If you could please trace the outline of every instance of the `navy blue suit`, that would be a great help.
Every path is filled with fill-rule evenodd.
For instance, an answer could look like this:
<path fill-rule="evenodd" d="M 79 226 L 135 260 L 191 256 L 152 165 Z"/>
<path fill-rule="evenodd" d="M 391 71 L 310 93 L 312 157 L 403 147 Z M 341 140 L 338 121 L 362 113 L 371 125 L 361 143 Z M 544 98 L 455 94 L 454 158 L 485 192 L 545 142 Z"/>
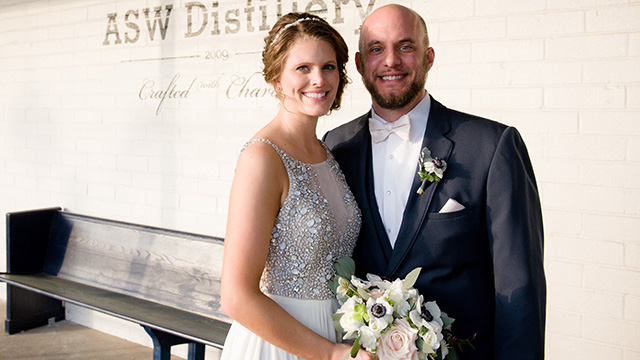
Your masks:
<path fill-rule="evenodd" d="M 393 278 L 403 277 L 416 267 L 423 267 L 415 286 L 427 300 L 435 300 L 443 311 L 456 320 L 453 325 L 454 335 L 464 338 L 476 337 L 473 343 L 476 349 L 467 348 L 459 354 L 462 359 L 493 359 L 508 360 L 544 359 L 544 343 L 546 288 L 543 266 L 543 227 L 538 191 L 532 167 L 524 142 L 516 129 L 499 123 L 449 109 L 432 99 L 428 123 L 422 147 L 429 147 L 433 156 L 446 160 L 448 166 L 441 182 L 429 184 L 422 195 L 416 194 L 421 182 L 416 172 L 395 247 L 391 247 L 379 213 L 374 193 L 368 113 L 327 133 L 324 140 L 333 152 L 362 211 L 363 224 L 353 256 L 359 277 L 371 273 Z M 450 213 L 438 213 L 449 198 L 457 200 L 466 209 Z"/>

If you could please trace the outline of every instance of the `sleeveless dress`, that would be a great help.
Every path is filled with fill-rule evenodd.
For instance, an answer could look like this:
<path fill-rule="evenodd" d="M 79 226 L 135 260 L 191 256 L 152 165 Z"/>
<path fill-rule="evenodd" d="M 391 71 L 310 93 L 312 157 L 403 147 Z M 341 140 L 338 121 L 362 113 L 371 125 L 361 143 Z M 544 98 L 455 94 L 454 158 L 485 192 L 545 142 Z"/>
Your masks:
<path fill-rule="evenodd" d="M 267 139 L 257 139 L 245 144 L 244 149 L 258 141 L 270 144 L 280 157 L 286 169 L 289 180 L 288 194 L 276 218 L 271 237 L 265 268 L 261 278 L 260 289 L 300 322 L 318 334 L 333 342 L 339 342 L 340 338 L 334 328 L 331 316 L 337 309 L 338 305 L 328 283 L 335 273 L 334 262 L 341 257 L 351 255 L 360 230 L 361 213 L 341 171 L 337 162 L 325 144 L 321 142 L 327 153 L 327 160 L 317 164 L 303 163 L 290 156 Z M 223 360 L 298 360 L 299 358 L 265 341 L 238 323 L 234 321 L 227 336 L 221 358 Z"/>

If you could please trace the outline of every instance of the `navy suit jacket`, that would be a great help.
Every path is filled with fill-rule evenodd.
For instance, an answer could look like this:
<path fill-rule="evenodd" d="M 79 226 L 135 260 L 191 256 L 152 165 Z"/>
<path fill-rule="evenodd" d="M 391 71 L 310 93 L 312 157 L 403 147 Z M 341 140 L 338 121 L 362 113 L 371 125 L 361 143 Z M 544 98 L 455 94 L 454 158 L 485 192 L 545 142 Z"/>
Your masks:
<path fill-rule="evenodd" d="M 416 194 L 421 182 L 416 172 L 395 247 L 391 247 L 378 210 L 374 192 L 368 113 L 327 133 L 323 139 L 333 152 L 362 211 L 363 223 L 353 256 L 359 277 L 371 273 L 392 278 L 402 278 L 416 267 L 423 267 L 415 286 L 427 300 L 436 300 L 442 311 L 456 319 L 452 328 L 457 338 L 474 338 L 475 351 L 467 346 L 459 355 L 461 359 L 494 359 L 507 360 L 544 359 L 544 347 L 546 287 L 543 266 L 543 227 L 538 191 L 529 157 L 524 142 L 516 129 L 499 123 L 449 109 L 432 99 L 428 123 L 422 147 L 428 147 L 434 157 L 442 158 L 449 164 L 440 183 L 430 183 L 422 195 Z M 450 197 L 464 206 L 464 210 L 448 213 L 438 213 Z"/>

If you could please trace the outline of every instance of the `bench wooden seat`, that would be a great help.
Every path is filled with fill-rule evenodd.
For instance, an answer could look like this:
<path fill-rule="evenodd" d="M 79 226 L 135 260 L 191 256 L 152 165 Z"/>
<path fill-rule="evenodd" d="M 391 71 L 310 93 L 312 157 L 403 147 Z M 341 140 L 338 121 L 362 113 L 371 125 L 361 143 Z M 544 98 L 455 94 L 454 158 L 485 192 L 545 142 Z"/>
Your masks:
<path fill-rule="evenodd" d="M 223 245 L 223 239 L 103 219 L 65 212 L 58 208 L 53 208 L 7 214 L 7 273 L 0 274 L 0 281 L 7 282 L 7 318 L 4 329 L 10 334 L 47 324 L 51 319 L 64 320 L 64 302 L 71 303 L 137 323 L 143 326 L 154 342 L 154 360 L 169 359 L 171 345 L 189 343 L 189 360 L 204 360 L 205 345 L 221 348 L 229 328 L 230 320 L 219 309 L 220 279 Z"/>

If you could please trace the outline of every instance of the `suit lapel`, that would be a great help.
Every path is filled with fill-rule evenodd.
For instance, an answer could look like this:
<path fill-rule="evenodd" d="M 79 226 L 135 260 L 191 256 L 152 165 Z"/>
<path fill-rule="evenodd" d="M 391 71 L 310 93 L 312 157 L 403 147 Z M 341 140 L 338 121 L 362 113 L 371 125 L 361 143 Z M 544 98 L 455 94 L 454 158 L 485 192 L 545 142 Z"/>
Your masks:
<path fill-rule="evenodd" d="M 407 203 L 403 214 L 403 218 L 396 243 L 391 256 L 387 269 L 387 275 L 393 276 L 414 243 L 418 237 L 420 229 L 426 220 L 429 208 L 434 194 L 439 183 L 430 183 L 421 196 L 416 193 L 421 183 L 421 181 L 417 173 L 418 169 L 418 164 L 416 164 L 415 174 L 413 183 Z M 451 125 L 446 108 L 432 98 L 431 105 L 427 127 L 421 149 L 425 147 L 429 148 L 433 156 L 443 159 L 448 162 L 450 157 L 453 145 L 450 139 L 444 136 L 450 129 Z"/>

